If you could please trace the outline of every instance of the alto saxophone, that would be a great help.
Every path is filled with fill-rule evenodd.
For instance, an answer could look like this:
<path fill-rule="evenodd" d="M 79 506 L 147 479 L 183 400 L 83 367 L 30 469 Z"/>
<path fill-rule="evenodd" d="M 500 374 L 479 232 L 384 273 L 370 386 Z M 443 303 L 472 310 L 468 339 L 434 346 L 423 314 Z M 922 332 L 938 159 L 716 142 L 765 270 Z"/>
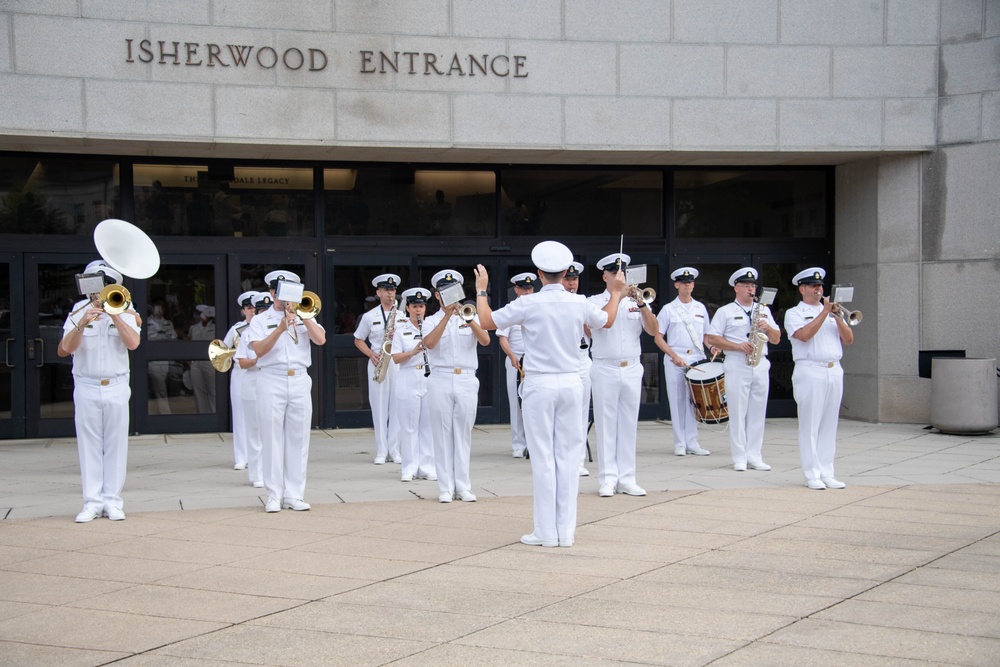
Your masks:
<path fill-rule="evenodd" d="M 374 382 L 379 383 L 383 382 L 387 374 L 389 366 L 391 362 L 392 343 L 397 315 L 397 306 L 395 302 L 389 313 L 385 329 L 383 342 L 381 348 L 380 357 L 375 369 L 373 377 Z"/>
<path fill-rule="evenodd" d="M 751 326 L 749 334 L 749 340 L 753 347 L 752 352 L 746 356 L 746 364 L 751 367 L 757 367 L 762 359 L 764 350 L 768 340 L 768 336 L 761 331 L 760 323 L 760 309 L 761 305 L 759 299 L 755 297 L 753 309 L 751 315 Z"/>

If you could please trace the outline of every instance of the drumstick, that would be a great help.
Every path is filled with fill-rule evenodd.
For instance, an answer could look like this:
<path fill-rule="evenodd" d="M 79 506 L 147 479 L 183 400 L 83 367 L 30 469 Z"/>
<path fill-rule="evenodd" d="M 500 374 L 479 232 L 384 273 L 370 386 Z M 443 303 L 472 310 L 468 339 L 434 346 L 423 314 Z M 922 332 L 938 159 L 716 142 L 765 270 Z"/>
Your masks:
<path fill-rule="evenodd" d="M 685 366 L 690 370 L 695 370 L 699 372 L 705 372 L 704 370 L 699 368 L 695 366 L 696 367 L 689 366 Z"/>

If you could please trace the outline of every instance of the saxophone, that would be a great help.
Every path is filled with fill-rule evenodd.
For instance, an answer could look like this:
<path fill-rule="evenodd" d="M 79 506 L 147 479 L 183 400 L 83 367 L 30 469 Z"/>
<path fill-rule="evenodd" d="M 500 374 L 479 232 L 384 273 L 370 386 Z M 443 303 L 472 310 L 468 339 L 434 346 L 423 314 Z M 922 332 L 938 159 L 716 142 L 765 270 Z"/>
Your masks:
<path fill-rule="evenodd" d="M 753 309 L 751 315 L 751 326 L 749 334 L 749 340 L 753 347 L 752 352 L 746 356 L 746 364 L 751 367 L 757 367 L 762 359 L 764 350 L 768 340 L 767 336 L 761 330 L 760 323 L 760 310 L 761 306 L 759 297 L 755 297 Z"/>
<path fill-rule="evenodd" d="M 373 377 L 374 382 L 379 383 L 383 383 L 388 371 L 389 365 L 392 361 L 391 355 L 392 347 L 392 340 L 394 333 L 397 315 L 397 306 L 394 300 L 394 304 L 388 315 L 379 361 L 376 365 Z"/>

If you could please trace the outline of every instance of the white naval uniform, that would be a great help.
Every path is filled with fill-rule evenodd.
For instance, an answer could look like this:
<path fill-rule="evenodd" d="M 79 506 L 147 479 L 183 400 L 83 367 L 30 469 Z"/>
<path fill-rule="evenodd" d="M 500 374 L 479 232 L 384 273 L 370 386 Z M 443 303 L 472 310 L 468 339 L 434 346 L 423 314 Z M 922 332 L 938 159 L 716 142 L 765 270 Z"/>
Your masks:
<path fill-rule="evenodd" d="M 216 413 L 216 372 L 210 361 L 204 360 L 196 360 L 191 362 L 190 369 L 190 379 L 194 395 L 197 413 Z M 207 322 L 200 321 L 189 328 L 189 340 L 198 340 L 211 341 L 216 338 L 215 324 L 214 319 Z"/>
<path fill-rule="evenodd" d="M 242 395 L 243 376 L 246 372 L 234 359 L 230 373 L 230 398 L 232 415 L 234 463 L 240 466 L 247 465 L 248 459 L 243 410 Z M 248 324 L 244 321 L 233 325 L 226 334 L 222 342 L 231 349 L 238 341 L 236 340 L 238 332 L 244 332 Z"/>
<path fill-rule="evenodd" d="M 257 401 L 257 380 L 260 374 L 260 369 L 255 365 L 247 369 L 242 369 L 240 393 L 246 448 L 248 477 L 250 482 L 263 482 L 262 445 L 258 416 Z M 256 354 L 249 346 L 245 330 L 238 344 L 235 359 L 256 359 Z"/>
<path fill-rule="evenodd" d="M 111 507 L 121 510 L 123 506 L 121 494 L 126 475 L 128 443 L 130 384 L 130 372 L 128 350 L 118 334 L 110 315 L 103 314 L 84 328 L 79 346 L 73 354 L 74 400 L 74 416 L 83 491 L 84 507 L 99 514 Z M 137 333 L 141 330 L 133 315 L 126 312 L 119 317 Z M 71 316 L 67 318 L 63 328 L 64 334 L 76 327 Z M 89 303 L 89 299 L 76 302 L 71 312 Z M 78 322 L 83 314 L 77 314 Z"/>
<path fill-rule="evenodd" d="M 575 535 L 580 462 L 583 455 L 585 428 L 580 418 L 582 387 L 580 379 L 579 341 L 585 324 L 596 330 L 604 326 L 609 316 L 585 297 L 567 292 L 561 284 L 548 284 L 537 292 L 521 296 L 506 306 L 492 313 L 493 321 L 499 328 L 521 323 L 525 349 L 524 363 L 525 375 L 522 386 L 524 420 L 532 470 L 534 535 L 544 541 L 573 542 Z"/>
<path fill-rule="evenodd" d="M 506 385 L 510 409 L 510 421 L 512 441 L 511 446 L 513 453 L 524 453 L 526 446 L 526 439 L 521 407 L 518 398 L 518 371 L 512 364 L 509 357 L 505 353 Z M 521 359 L 524 354 L 523 336 L 519 324 L 502 329 L 498 329 L 496 333 L 497 337 L 506 337 L 513 353 L 517 359 Z"/>
<path fill-rule="evenodd" d="M 434 457 L 434 444 L 431 428 L 427 386 L 428 379 L 425 375 L 424 354 L 416 354 L 398 367 L 393 396 L 392 413 L 399 426 L 399 444 L 402 460 L 401 475 L 416 478 L 436 477 Z M 393 353 L 410 352 L 422 341 L 421 331 L 408 319 L 396 324 L 393 340 Z M 422 323 L 425 331 L 427 323 Z"/>
<path fill-rule="evenodd" d="M 794 333 L 811 322 L 823 309 L 822 305 L 811 306 L 801 302 L 797 306 L 786 311 L 784 325 L 791 341 L 793 357 L 795 363 L 792 377 L 793 393 L 798 409 L 798 437 L 803 473 L 807 481 L 834 478 L 834 462 L 839 411 L 843 392 L 843 369 L 840 363 L 843 352 L 837 320 L 832 314 L 811 339 L 804 342 L 794 337 Z"/>
<path fill-rule="evenodd" d="M 432 372 L 428 381 L 429 409 L 434 446 L 434 456 L 440 494 L 458 494 L 464 491 L 471 491 L 470 470 L 471 436 L 477 412 L 479 383 L 476 373 L 478 366 L 478 342 L 471 326 L 454 314 L 449 320 L 437 345 L 427 353 Z M 444 316 L 444 309 L 423 320 L 423 330 L 428 333 L 434 330 Z"/>
<path fill-rule="evenodd" d="M 642 313 L 636 301 L 630 297 L 621 299 L 616 319 L 611 328 L 592 329 L 593 342 L 591 350 L 593 361 L 591 376 L 594 405 L 595 430 L 597 434 L 599 461 L 598 483 L 602 485 L 636 484 L 636 438 L 643 372 L 641 357 L 640 337 L 643 331 Z M 601 294 L 589 297 L 588 301 L 601 310 L 610 300 L 610 293 L 606 290 Z"/>
<path fill-rule="evenodd" d="M 706 358 L 704 350 L 704 335 L 710 321 L 707 310 L 703 304 L 693 299 L 685 305 L 678 297 L 663 307 L 657 317 L 659 330 L 668 346 L 689 365 Z M 685 375 L 687 369 L 675 365 L 669 355 L 664 355 L 663 361 L 675 452 L 680 451 L 691 452 L 700 449 L 696 420 Z M 689 322 L 694 333 L 694 341 L 685 319 Z"/>
<path fill-rule="evenodd" d="M 769 392 L 769 375 L 770 363 L 767 357 L 768 343 L 765 343 L 761 360 L 757 367 L 747 366 L 746 354 L 740 351 L 726 350 L 724 365 L 731 451 L 731 455 L 735 465 L 742 465 L 763 463 L 762 449 L 767 400 Z M 719 308 L 712 319 L 707 334 L 719 335 L 731 342 L 739 344 L 748 342 L 748 335 L 751 327 L 750 316 L 753 306 L 745 309 L 736 300 Z M 768 307 L 760 306 L 769 327 L 778 328 Z"/>
<path fill-rule="evenodd" d="M 397 462 L 399 458 L 399 426 L 391 416 L 392 394 L 396 379 L 396 364 L 390 361 L 383 383 L 376 383 L 373 378 L 375 366 L 369 362 L 365 366 L 367 377 L 369 396 L 376 442 L 376 458 L 391 458 Z M 354 333 L 354 337 L 359 340 L 367 340 L 372 350 L 380 355 L 390 311 L 382 309 L 380 304 L 364 314 Z M 406 319 L 405 309 L 397 309 L 397 325 Z"/>
<path fill-rule="evenodd" d="M 278 326 L 283 330 L 269 353 L 258 357 L 257 400 L 258 423 L 262 444 L 263 480 L 269 496 L 279 502 L 284 498 L 302 500 L 305 488 L 312 413 L 311 380 L 307 370 L 311 363 L 311 341 L 305 326 L 299 319 L 296 325 L 298 344 L 285 331 L 285 312 L 273 308 L 256 315 L 245 333 L 249 344 L 266 338 Z"/>

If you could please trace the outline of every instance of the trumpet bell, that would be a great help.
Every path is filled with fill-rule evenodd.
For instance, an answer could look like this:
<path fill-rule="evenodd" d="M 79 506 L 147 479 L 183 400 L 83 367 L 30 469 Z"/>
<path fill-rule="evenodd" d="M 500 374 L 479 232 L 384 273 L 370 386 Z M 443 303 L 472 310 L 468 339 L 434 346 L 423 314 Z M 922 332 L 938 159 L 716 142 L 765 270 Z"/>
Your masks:
<path fill-rule="evenodd" d="M 321 312 L 322 304 L 320 297 L 316 293 L 309 291 L 304 291 L 299 304 L 295 311 L 297 316 L 304 320 L 315 318 Z"/>
<path fill-rule="evenodd" d="M 137 279 L 145 279 L 151 277 L 158 271 L 160 264 L 160 256 L 154 243 L 144 232 L 131 223 L 118 219 L 107 219 L 98 224 L 94 231 L 94 241 L 99 254 L 110 266 L 124 275 Z"/>
<path fill-rule="evenodd" d="M 124 313 L 131 305 L 130 293 L 125 287 L 114 283 L 103 288 L 98 297 L 103 309 L 109 314 L 114 315 Z"/>
<path fill-rule="evenodd" d="M 471 322 L 477 314 L 477 310 L 474 304 L 464 304 L 458 307 L 457 313 L 461 318 L 467 322 Z"/>
<path fill-rule="evenodd" d="M 846 321 L 850 327 L 856 326 L 862 322 L 863 318 L 863 313 L 859 310 L 848 312 Z"/>
<path fill-rule="evenodd" d="M 208 354 L 210 362 L 215 369 L 220 372 L 225 372 L 229 371 L 233 363 L 233 358 L 236 352 L 236 348 L 228 348 L 222 340 L 216 339 L 209 344 Z"/>
<path fill-rule="evenodd" d="M 639 293 L 642 301 L 647 305 L 651 304 L 655 300 L 656 296 L 656 290 L 650 287 L 642 289 Z"/>

